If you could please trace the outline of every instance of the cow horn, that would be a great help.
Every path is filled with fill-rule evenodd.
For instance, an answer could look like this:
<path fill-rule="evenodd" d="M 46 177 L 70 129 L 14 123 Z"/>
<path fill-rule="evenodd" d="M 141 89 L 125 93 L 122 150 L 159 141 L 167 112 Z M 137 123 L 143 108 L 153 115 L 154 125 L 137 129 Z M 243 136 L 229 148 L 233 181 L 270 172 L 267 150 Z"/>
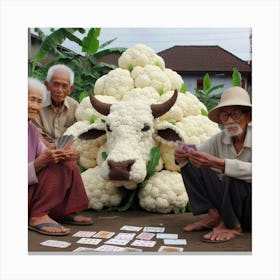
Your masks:
<path fill-rule="evenodd" d="M 89 93 L 90 101 L 94 109 L 98 112 L 103 115 L 107 115 L 111 112 L 110 111 L 111 104 L 105 103 L 104 103 L 100 101 L 90 92 Z"/>
<path fill-rule="evenodd" d="M 177 99 L 178 93 L 177 89 L 175 90 L 174 91 L 173 96 L 165 102 L 161 104 L 152 104 L 151 107 L 152 113 L 155 118 L 156 118 L 164 114 L 168 111 L 170 110 L 170 109 L 175 103 Z"/>

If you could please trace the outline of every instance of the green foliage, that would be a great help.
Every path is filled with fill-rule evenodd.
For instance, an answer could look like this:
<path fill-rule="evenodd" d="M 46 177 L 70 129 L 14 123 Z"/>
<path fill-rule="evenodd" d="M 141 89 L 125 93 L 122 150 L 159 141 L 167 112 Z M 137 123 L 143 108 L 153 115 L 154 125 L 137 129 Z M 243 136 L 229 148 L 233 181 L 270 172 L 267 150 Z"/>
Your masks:
<path fill-rule="evenodd" d="M 89 120 L 89 123 L 92 124 L 96 121 L 98 117 L 97 116 L 93 114 L 93 116 L 92 114 Z"/>
<path fill-rule="evenodd" d="M 181 87 L 180 92 L 185 93 L 187 90 L 187 84 L 185 83 L 183 83 Z"/>
<path fill-rule="evenodd" d="M 232 86 L 240 86 L 241 88 L 242 77 L 240 72 L 235 68 L 233 68 L 232 79 Z"/>
<path fill-rule="evenodd" d="M 50 67 L 55 64 L 64 64 L 70 67 L 74 71 L 75 75 L 74 89 L 70 96 L 77 100 L 79 103 L 87 94 L 87 92 L 92 91 L 96 80 L 103 75 L 116 68 L 117 66 L 98 61 L 110 54 L 122 54 L 127 48 L 117 48 L 101 49 L 106 47 L 116 39 L 108 41 L 100 45 L 99 38 L 101 30 L 100 28 L 90 28 L 86 35 L 86 30 L 82 28 L 66 28 L 52 29 L 52 33 L 48 35 L 44 34 L 41 29 L 37 28 L 35 30 L 43 41 L 38 51 L 35 55 L 33 59 L 29 60 L 29 68 L 32 72 L 28 74 L 43 81 L 46 79 L 47 72 Z M 63 52 L 59 50 L 59 46 L 68 39 L 76 43 L 80 49 L 80 54 L 73 52 L 74 51 Z M 49 54 L 54 54 L 56 58 L 45 65 L 42 64 L 42 60 Z M 77 32 L 81 34 L 85 34 L 82 39 L 75 35 Z"/>
<path fill-rule="evenodd" d="M 208 111 L 209 111 L 217 105 L 219 101 L 221 94 L 222 93 L 215 93 L 213 92 L 225 86 L 223 85 L 218 85 L 212 86 L 211 80 L 209 75 L 208 73 L 204 75 L 203 82 L 203 90 L 201 90 L 195 89 L 195 95 L 206 107 Z"/>
<path fill-rule="evenodd" d="M 101 154 L 102 157 L 105 161 L 107 157 L 108 156 L 106 152 L 103 151 Z"/>

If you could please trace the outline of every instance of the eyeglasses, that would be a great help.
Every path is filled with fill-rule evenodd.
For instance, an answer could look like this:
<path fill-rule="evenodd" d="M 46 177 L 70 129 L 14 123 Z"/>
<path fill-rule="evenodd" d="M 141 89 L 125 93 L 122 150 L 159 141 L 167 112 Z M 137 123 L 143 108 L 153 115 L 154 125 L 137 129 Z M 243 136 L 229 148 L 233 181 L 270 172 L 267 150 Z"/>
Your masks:
<path fill-rule="evenodd" d="M 238 121 L 241 117 L 243 113 L 241 110 L 234 110 L 230 112 L 222 111 L 219 113 L 219 119 L 222 121 L 227 121 L 230 115 L 233 120 Z"/>

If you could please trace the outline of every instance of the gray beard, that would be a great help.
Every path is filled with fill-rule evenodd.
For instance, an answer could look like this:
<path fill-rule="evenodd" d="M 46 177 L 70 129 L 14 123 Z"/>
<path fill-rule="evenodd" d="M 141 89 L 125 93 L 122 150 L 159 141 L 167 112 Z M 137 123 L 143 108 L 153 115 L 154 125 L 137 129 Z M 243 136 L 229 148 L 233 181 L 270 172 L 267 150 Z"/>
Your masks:
<path fill-rule="evenodd" d="M 243 133 L 243 129 L 237 124 L 232 124 L 234 125 L 228 125 L 224 126 L 226 135 L 231 137 L 236 136 L 238 136 L 242 134 Z M 231 127 L 236 127 L 239 129 L 235 132 L 231 131 L 228 131 L 228 128 L 233 128 Z"/>

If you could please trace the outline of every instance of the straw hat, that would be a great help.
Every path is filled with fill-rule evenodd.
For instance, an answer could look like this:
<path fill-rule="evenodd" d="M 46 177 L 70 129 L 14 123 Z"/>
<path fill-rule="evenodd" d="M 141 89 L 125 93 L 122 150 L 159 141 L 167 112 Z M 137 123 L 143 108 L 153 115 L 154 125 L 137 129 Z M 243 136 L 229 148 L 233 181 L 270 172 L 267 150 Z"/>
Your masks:
<path fill-rule="evenodd" d="M 208 118 L 213 121 L 217 123 L 220 123 L 219 116 L 220 109 L 226 106 L 235 106 L 233 105 L 247 107 L 251 110 L 252 105 L 251 104 L 249 95 L 247 91 L 240 87 L 236 86 L 226 89 L 221 96 L 220 103 L 208 113 Z"/>

